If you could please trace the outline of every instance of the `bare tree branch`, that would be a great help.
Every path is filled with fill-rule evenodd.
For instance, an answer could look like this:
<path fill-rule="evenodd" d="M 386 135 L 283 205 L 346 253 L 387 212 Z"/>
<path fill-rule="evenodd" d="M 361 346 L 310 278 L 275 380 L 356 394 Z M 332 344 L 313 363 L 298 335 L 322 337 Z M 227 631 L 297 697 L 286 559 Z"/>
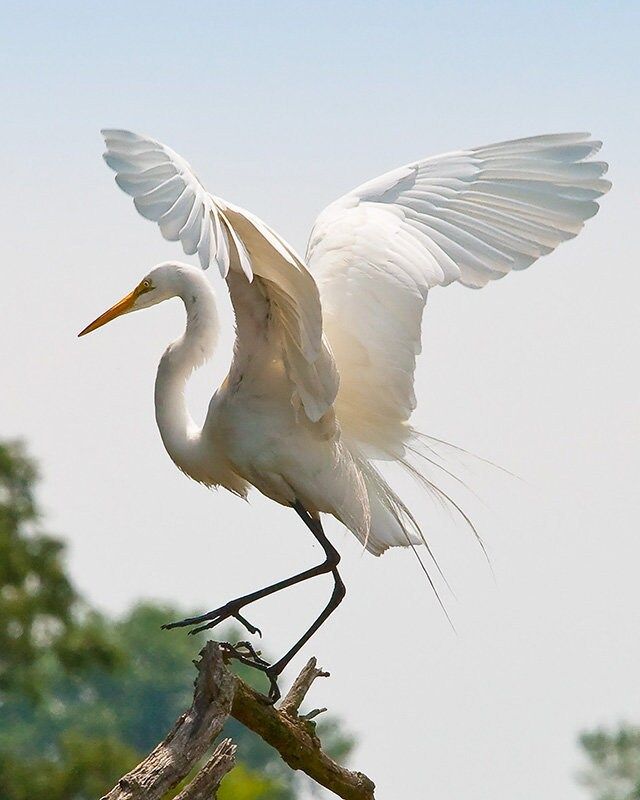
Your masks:
<path fill-rule="evenodd" d="M 189 710 L 181 715 L 168 735 L 141 763 L 119 780 L 117 784 L 102 800 L 159 800 L 182 780 L 204 755 L 222 729 L 229 715 L 235 688 L 236 679 L 225 667 L 217 645 L 209 642 L 202 651 L 200 660 L 195 663 L 198 673 L 196 678 L 193 703 Z"/>
<path fill-rule="evenodd" d="M 285 762 L 293 769 L 303 771 L 320 784 L 345 800 L 373 800 L 375 785 L 364 773 L 351 771 L 338 764 L 321 749 L 321 744 L 315 733 L 315 725 L 302 717 L 292 716 L 273 707 L 259 694 L 244 682 L 239 679 L 232 707 L 232 716 L 252 730 L 278 751 Z"/>
<path fill-rule="evenodd" d="M 326 672 L 321 669 L 317 668 L 317 661 L 315 657 L 312 657 L 294 682 L 291 688 L 280 705 L 279 710 L 290 715 L 297 715 L 300 706 L 311 686 L 314 680 L 318 677 L 329 677 L 330 673 Z"/>
<path fill-rule="evenodd" d="M 178 719 L 169 735 L 141 763 L 122 778 L 102 800 L 159 800 L 186 776 L 212 745 L 230 715 L 250 729 L 278 751 L 285 762 L 293 769 L 302 771 L 344 800 L 374 800 L 374 784 L 365 774 L 349 770 L 338 764 L 323 751 L 310 718 L 321 711 L 316 710 L 306 715 L 298 715 L 299 707 L 315 679 L 329 674 L 317 668 L 316 658 L 311 659 L 296 680 L 279 709 L 272 706 L 266 698 L 230 672 L 225 663 L 225 655 L 217 643 L 208 642 L 201 652 L 197 667 L 194 698 L 191 708 Z M 226 739 L 216 749 L 210 758 L 175 800 L 212 800 L 222 779 L 234 766 L 236 746 Z"/>
<path fill-rule="evenodd" d="M 225 739 L 218 746 L 211 757 L 194 778 L 173 800 L 215 800 L 217 796 L 217 790 L 222 779 L 235 766 L 235 755 L 237 748 L 230 739 Z"/>

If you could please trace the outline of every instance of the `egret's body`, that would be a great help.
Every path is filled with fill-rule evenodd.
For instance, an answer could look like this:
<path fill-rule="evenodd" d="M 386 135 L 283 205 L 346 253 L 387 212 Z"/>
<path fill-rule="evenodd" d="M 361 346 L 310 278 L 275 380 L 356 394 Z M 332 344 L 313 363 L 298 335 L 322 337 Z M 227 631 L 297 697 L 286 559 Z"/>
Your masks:
<path fill-rule="evenodd" d="M 336 567 L 340 558 L 323 533 L 319 514 L 333 514 L 376 556 L 390 546 L 413 545 L 424 541 L 415 518 L 380 473 L 379 461 L 398 462 L 438 493 L 438 488 L 411 459 L 424 453 L 422 439 L 408 422 L 415 405 L 413 375 L 420 346 L 421 319 L 429 289 L 456 281 L 476 288 L 528 265 L 577 233 L 598 208 L 596 201 L 611 185 L 602 178 L 607 164 L 587 160 L 600 146 L 585 134 L 563 134 L 513 141 L 427 159 L 393 171 L 350 192 L 323 211 L 314 226 L 304 261 L 288 244 L 252 214 L 207 193 L 188 163 L 161 143 L 124 131 L 106 131 L 107 162 L 117 173 L 116 182 L 133 197 L 139 213 L 158 222 L 165 239 L 180 240 L 186 253 L 198 253 L 202 268 L 217 263 L 230 291 L 237 329 L 233 360 L 227 378 L 213 396 L 202 429 L 194 423 L 185 403 L 185 387 L 191 373 L 213 356 L 219 328 L 213 289 L 200 269 L 173 261 L 157 266 L 130 294 L 81 332 L 87 333 L 119 315 L 177 297 L 185 303 L 186 333 L 168 347 L 159 365 L 155 391 L 156 418 L 165 447 L 176 465 L 195 480 L 245 496 L 251 485 L 276 502 L 295 508 L 325 550 L 324 563 L 199 617 L 177 623 L 212 626 L 231 616 L 255 630 L 240 613 L 245 604 L 325 571 L 334 574 L 334 590 L 327 608 L 290 652 L 267 670 L 272 680 L 339 603 L 345 591 Z"/>
<path fill-rule="evenodd" d="M 266 311 L 257 309 L 255 313 L 240 313 L 236 349 L 230 371 L 222 386 L 213 395 L 202 429 L 193 421 L 185 402 L 185 387 L 190 375 L 214 354 L 218 325 L 214 293 L 203 271 L 185 264 L 168 263 L 157 268 L 148 276 L 153 282 L 175 287 L 176 294 L 185 304 L 187 323 L 184 335 L 168 347 L 159 363 L 155 391 L 156 420 L 166 449 L 177 466 L 194 480 L 213 487 L 220 486 L 244 497 L 251 485 L 276 502 L 289 506 L 297 500 L 312 514 L 323 512 L 332 514 L 349 526 L 356 525 L 359 533 L 366 535 L 366 512 L 362 480 L 348 450 L 341 441 L 333 408 L 314 423 L 291 406 L 292 384 L 269 334 Z"/>

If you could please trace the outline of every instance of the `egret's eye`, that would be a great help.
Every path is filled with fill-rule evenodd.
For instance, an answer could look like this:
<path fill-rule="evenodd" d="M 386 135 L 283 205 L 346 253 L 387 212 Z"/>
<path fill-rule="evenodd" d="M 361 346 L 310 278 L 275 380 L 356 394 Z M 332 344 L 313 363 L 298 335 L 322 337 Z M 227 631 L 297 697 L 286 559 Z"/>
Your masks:
<path fill-rule="evenodd" d="M 141 290 L 146 291 L 151 289 L 151 284 L 150 280 L 146 279 L 145 279 L 141 282 L 140 286 Z"/>

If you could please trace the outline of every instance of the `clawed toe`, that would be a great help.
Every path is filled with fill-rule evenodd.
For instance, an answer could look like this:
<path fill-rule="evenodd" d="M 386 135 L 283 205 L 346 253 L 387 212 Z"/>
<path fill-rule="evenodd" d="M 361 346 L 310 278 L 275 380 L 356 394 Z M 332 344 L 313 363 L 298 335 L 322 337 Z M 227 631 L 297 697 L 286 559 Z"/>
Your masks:
<path fill-rule="evenodd" d="M 269 668 L 269 663 L 261 657 L 261 652 L 254 649 L 250 642 L 246 641 L 241 641 L 233 645 L 226 642 L 220 644 L 227 658 L 234 658 L 249 666 L 253 666 L 264 671 Z"/>
<path fill-rule="evenodd" d="M 228 619 L 234 619 L 244 626 L 249 633 L 258 635 L 262 638 L 262 633 L 260 629 L 254 625 L 241 614 L 239 609 L 243 606 L 229 604 L 228 605 L 202 615 L 164 624 L 160 627 L 164 630 L 169 630 L 181 627 L 197 626 L 188 631 L 190 635 L 195 635 L 218 625 Z"/>
<path fill-rule="evenodd" d="M 232 615 L 236 620 L 242 624 L 251 634 L 257 634 L 262 639 L 262 633 L 260 629 L 256 626 L 251 623 L 243 616 L 238 612 Z"/>
<path fill-rule="evenodd" d="M 268 670 L 265 672 L 270 682 L 270 687 L 268 695 L 268 698 L 271 705 L 275 704 L 280 698 L 281 694 L 277 681 L 278 676 L 273 674 Z"/>
<path fill-rule="evenodd" d="M 219 643 L 227 659 L 234 659 L 245 665 L 257 669 L 265 674 L 270 682 L 270 686 L 268 694 L 266 698 L 270 704 L 274 704 L 282 696 L 277 683 L 277 676 L 273 671 L 273 667 L 265 660 L 261 656 L 260 651 L 256 651 L 249 642 L 243 641 L 234 645 L 227 643 Z"/>

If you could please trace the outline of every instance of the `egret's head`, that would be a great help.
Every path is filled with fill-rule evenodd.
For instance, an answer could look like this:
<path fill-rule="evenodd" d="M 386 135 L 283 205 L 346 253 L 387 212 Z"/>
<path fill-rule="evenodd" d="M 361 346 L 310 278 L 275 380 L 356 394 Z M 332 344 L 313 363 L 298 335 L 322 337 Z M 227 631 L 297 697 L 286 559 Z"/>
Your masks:
<path fill-rule="evenodd" d="M 182 277 L 185 272 L 201 272 L 189 265 L 172 262 L 166 262 L 157 266 L 143 278 L 137 286 L 131 292 L 82 330 L 78 335 L 82 336 L 93 331 L 120 316 L 138 310 L 148 308 L 163 301 L 180 295 L 183 282 Z"/>

